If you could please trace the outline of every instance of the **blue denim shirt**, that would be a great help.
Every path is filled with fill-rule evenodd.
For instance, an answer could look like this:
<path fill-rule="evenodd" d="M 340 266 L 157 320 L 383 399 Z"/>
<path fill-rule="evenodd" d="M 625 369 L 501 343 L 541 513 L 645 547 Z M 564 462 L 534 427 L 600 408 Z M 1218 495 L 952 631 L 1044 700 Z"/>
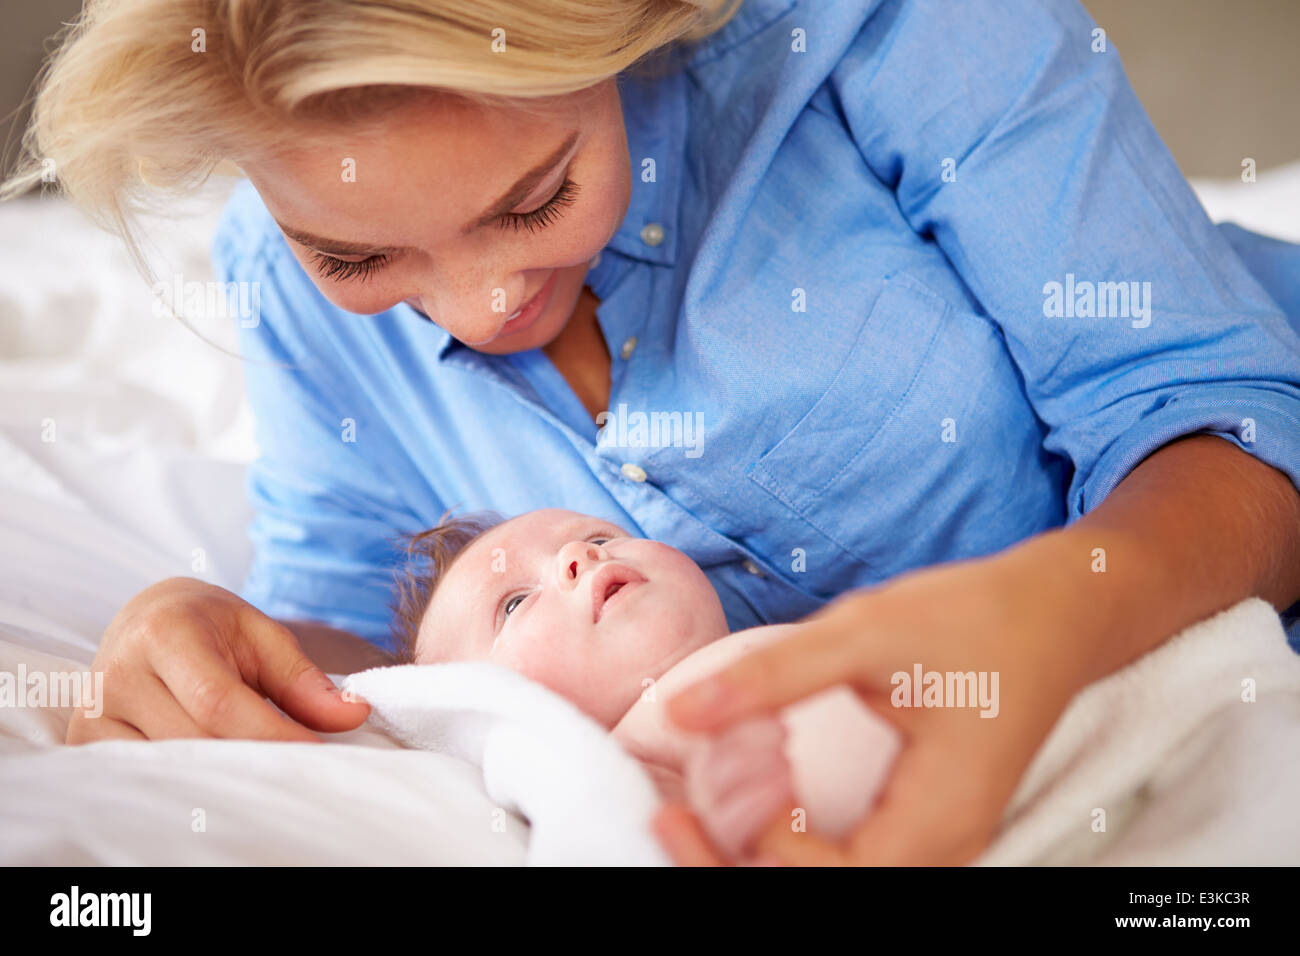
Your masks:
<path fill-rule="evenodd" d="M 587 277 L 601 304 L 596 315 L 613 360 L 610 417 L 603 433 L 541 350 L 496 357 L 472 351 L 405 304 L 373 317 L 343 313 L 315 290 L 249 183 L 236 188 L 215 241 L 214 262 L 222 280 L 260 282 L 260 323 L 239 333 L 261 455 L 248 472 L 255 560 L 241 595 L 272 616 L 317 619 L 387 645 L 395 551 L 387 536 L 434 525 L 447 507 L 517 512 L 557 506 L 601 516 L 687 552 L 712 579 L 733 628 L 798 619 L 839 593 L 930 563 L 988 554 L 1093 510 L 1147 454 L 1185 433 L 1212 432 L 1300 481 L 1300 247 L 1211 224 L 1139 104 L 1113 47 L 1095 51 L 1094 24 L 1075 0 L 1000 0 L 996 3 L 748 0 L 734 20 L 664 77 L 620 76 L 634 185 L 626 218 Z"/>

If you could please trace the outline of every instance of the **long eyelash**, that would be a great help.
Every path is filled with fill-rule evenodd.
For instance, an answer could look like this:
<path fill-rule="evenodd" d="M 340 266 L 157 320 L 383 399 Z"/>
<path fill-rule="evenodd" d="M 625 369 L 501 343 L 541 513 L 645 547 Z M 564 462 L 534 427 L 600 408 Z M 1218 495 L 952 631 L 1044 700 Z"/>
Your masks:
<path fill-rule="evenodd" d="M 578 185 L 566 176 L 556 193 L 547 203 L 538 209 L 525 214 L 507 214 L 498 221 L 503 228 L 526 228 L 531 232 L 548 226 L 560 217 L 560 208 L 570 205 L 574 202 L 579 191 Z"/>
<path fill-rule="evenodd" d="M 313 251 L 310 253 L 320 275 L 327 279 L 337 278 L 344 281 L 358 278 L 363 282 L 385 265 L 389 259 L 388 255 L 372 256 L 357 262 L 352 262 Z"/>
<path fill-rule="evenodd" d="M 561 214 L 559 210 L 575 202 L 580 187 L 572 180 L 566 177 L 554 196 L 541 208 L 525 214 L 506 214 L 497 221 L 504 228 L 527 228 L 531 233 L 551 225 Z M 358 262 L 351 262 L 313 251 L 310 254 L 322 278 L 346 281 L 357 279 L 364 282 L 390 261 L 388 255 L 372 256 Z"/>

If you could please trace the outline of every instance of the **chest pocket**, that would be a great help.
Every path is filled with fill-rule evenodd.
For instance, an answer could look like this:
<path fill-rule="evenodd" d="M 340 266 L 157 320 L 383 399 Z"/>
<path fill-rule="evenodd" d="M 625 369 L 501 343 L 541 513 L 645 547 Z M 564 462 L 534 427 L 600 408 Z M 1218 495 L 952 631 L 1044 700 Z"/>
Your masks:
<path fill-rule="evenodd" d="M 897 521 L 907 520 L 907 491 L 899 487 L 917 479 L 911 462 L 900 459 L 900 439 L 905 443 L 910 430 L 925 431 L 915 437 L 927 442 L 939 441 L 945 409 L 956 407 L 957 401 L 944 402 L 946 372 L 928 367 L 951 319 L 950 305 L 908 275 L 899 273 L 887 278 L 843 364 L 823 394 L 793 428 L 749 468 L 747 477 L 799 516 L 826 540 L 810 542 L 809 559 L 818 551 L 822 590 L 833 591 L 879 578 L 895 570 L 882 556 L 880 545 L 898 539 Z M 946 354 L 938 364 L 949 364 Z"/>

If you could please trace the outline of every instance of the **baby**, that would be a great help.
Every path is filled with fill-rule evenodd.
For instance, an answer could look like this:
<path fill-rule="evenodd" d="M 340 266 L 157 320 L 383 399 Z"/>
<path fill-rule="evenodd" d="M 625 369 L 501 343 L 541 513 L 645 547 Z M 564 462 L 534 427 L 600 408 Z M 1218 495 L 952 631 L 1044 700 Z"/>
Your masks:
<path fill-rule="evenodd" d="M 794 625 L 763 626 L 729 634 L 721 603 L 707 577 L 690 558 L 667 544 L 632 536 L 608 521 L 564 510 L 544 509 L 506 520 L 484 515 L 452 519 L 419 534 L 403 535 L 409 554 L 428 563 L 398 580 L 399 663 L 425 664 L 479 659 L 508 667 L 562 695 L 603 726 L 647 768 L 666 800 L 689 803 L 716 844 L 734 860 L 749 859 L 778 829 L 800 825 L 829 838 L 840 838 L 868 812 L 898 748 L 898 734 L 846 687 L 835 688 L 785 708 L 774 716 L 747 721 L 714 738 L 683 732 L 668 720 L 663 704 L 680 690 L 759 647 L 792 636 Z"/>

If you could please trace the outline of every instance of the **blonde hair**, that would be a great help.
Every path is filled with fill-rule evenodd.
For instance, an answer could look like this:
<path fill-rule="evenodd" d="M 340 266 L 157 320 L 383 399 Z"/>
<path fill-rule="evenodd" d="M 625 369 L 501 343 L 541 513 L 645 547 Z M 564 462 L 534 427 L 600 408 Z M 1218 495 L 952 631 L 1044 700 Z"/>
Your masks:
<path fill-rule="evenodd" d="M 406 552 L 406 559 L 403 567 L 395 572 L 395 597 L 390 603 L 393 623 L 392 643 L 394 659 L 399 664 L 414 663 L 419 651 L 420 625 L 438 587 L 455 561 L 474 540 L 486 531 L 504 522 L 503 515 L 490 511 L 475 512 L 453 518 L 449 509 L 435 527 L 416 533 L 400 533 L 393 538 Z"/>
<path fill-rule="evenodd" d="M 17 172 L 0 186 L 0 201 L 21 194 L 53 172 L 60 189 L 98 224 L 121 237 L 139 271 L 150 276 L 132 224 L 138 212 L 166 210 L 167 200 L 198 187 L 214 173 L 238 174 L 231 157 L 278 142 L 302 142 L 341 120 L 370 119 L 419 95 L 484 106 L 514 106 L 588 89 L 635 66 L 652 71 L 726 24 L 743 0 L 208 0 L 87 0 L 80 17 L 59 34 L 56 50 L 42 70 Z"/>

